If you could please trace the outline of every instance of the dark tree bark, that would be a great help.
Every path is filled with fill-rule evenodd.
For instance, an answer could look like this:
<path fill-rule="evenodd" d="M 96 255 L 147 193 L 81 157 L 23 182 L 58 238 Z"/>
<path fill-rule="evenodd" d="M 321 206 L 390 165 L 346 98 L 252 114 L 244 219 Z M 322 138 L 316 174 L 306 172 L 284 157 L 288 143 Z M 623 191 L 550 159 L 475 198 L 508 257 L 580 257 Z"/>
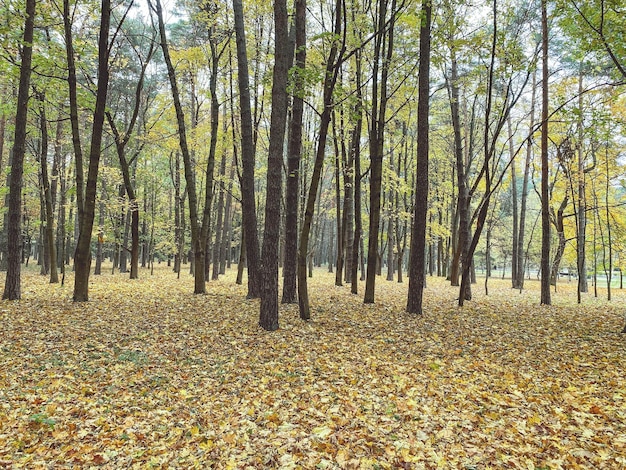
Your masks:
<path fill-rule="evenodd" d="M 362 259 L 360 255 L 362 244 L 361 192 L 361 181 L 362 177 L 360 163 L 360 142 L 362 130 L 363 114 L 363 101 L 361 88 L 361 54 L 358 50 L 355 54 L 355 68 L 356 102 L 354 111 L 355 121 L 355 126 L 352 134 L 350 148 L 350 157 L 353 161 L 354 207 L 354 234 L 352 239 L 351 252 L 351 294 L 358 294 L 358 283 L 359 279 L 358 272 L 359 266 L 363 274 Z"/>
<path fill-rule="evenodd" d="M 569 201 L 569 196 L 566 192 L 566 194 L 558 208 L 556 214 L 552 208 L 550 214 L 551 223 L 554 225 L 558 238 L 558 242 L 552 263 L 550 274 L 550 284 L 556 286 L 559 269 L 566 245 L 566 241 L 564 223 L 564 213 Z"/>
<path fill-rule="evenodd" d="M 294 303 L 296 299 L 296 283 L 298 244 L 298 207 L 300 171 L 300 164 L 302 148 L 302 127 L 304 104 L 304 76 L 306 61 L 306 0 L 295 0 L 295 21 L 296 41 L 294 89 L 288 148 L 287 163 L 285 225 L 285 254 L 284 258 L 282 303 Z"/>
<path fill-rule="evenodd" d="M 513 141 L 513 132 L 510 114 L 507 120 L 507 124 L 509 143 L 509 153 L 511 161 L 511 166 L 510 170 L 511 174 L 511 192 L 512 214 L 512 255 L 511 260 L 512 268 L 511 272 L 512 288 L 519 288 L 519 281 L 518 277 L 519 271 L 518 265 L 519 261 L 518 255 L 520 251 L 519 248 L 519 220 L 518 203 L 517 180 L 517 171 L 514 158 L 515 158 L 515 153 Z"/>
<path fill-rule="evenodd" d="M 255 156 L 252 117 L 250 102 L 250 90 L 243 10 L 242 0 L 233 0 L 234 18 L 234 23 L 236 39 L 240 113 L 241 117 L 241 150 L 242 174 L 240 179 L 242 198 L 242 213 L 246 234 L 245 238 L 246 248 L 246 256 L 248 272 L 248 298 L 256 298 L 260 296 L 261 281 L 259 271 L 259 246 L 255 200 L 254 177 Z"/>
<path fill-rule="evenodd" d="M 549 268 L 550 258 L 550 233 L 548 163 L 548 101 L 549 97 L 548 88 L 548 31 L 547 8 L 547 0 L 541 0 L 542 47 L 542 112 L 541 135 L 541 197 L 542 219 L 541 267 L 541 296 L 540 303 L 544 305 L 551 305 Z"/>
<path fill-rule="evenodd" d="M 36 0 L 26 0 L 26 14 L 21 52 L 20 77 L 19 82 L 11 167 L 11 172 L 9 182 L 9 193 L 7 239 L 7 271 L 3 299 L 16 300 L 21 299 L 21 217 L 23 169 L 26 146 L 27 119 L 32 57 L 32 51 L 34 31 L 34 20 L 36 4 Z"/>
<path fill-rule="evenodd" d="M 185 179 L 187 184 L 186 188 L 189 204 L 189 214 L 191 233 L 191 243 L 194 251 L 199 250 L 205 252 L 200 241 L 200 229 L 198 223 L 198 210 L 196 186 L 192 162 L 187 140 L 185 119 L 180 97 L 177 81 L 173 64 L 170 56 L 160 0 L 156 0 L 154 5 L 150 1 L 150 6 L 157 15 L 161 47 L 168 72 L 168 76 L 175 108 L 178 127 L 179 143 L 183 160 Z M 195 276 L 194 289 L 194 293 L 199 294 L 205 292 L 204 276 Z M 204 273 L 204 266 L 202 266 L 202 273 Z"/>
<path fill-rule="evenodd" d="M 69 106 L 72 137 L 72 141 L 75 158 L 75 166 L 76 198 L 78 213 L 78 222 L 80 226 L 83 216 L 84 194 L 84 175 L 82 146 L 80 136 L 80 131 L 78 111 L 77 84 L 75 57 L 73 43 L 72 22 L 73 16 L 75 11 L 70 11 L 70 0 L 63 0 L 63 13 L 64 29 L 68 75 Z"/>
<path fill-rule="evenodd" d="M 89 167 L 86 185 L 82 220 L 80 222 L 80 230 L 74 257 L 75 271 L 75 280 L 73 298 L 75 302 L 88 301 L 89 278 L 91 263 L 91 239 L 95 214 L 97 183 L 101 150 L 102 137 L 104 124 L 106 100 L 108 90 L 109 72 L 108 68 L 109 52 L 109 41 L 108 43 L 111 9 L 110 0 L 102 0 L 101 9 L 100 28 L 98 46 L 98 81 L 95 110 L 93 115 L 92 134 L 89 158 Z"/>
<path fill-rule="evenodd" d="M 106 113 L 109 125 L 112 131 L 123 177 L 125 190 L 129 200 L 129 209 L 131 213 L 131 220 L 130 279 L 138 279 L 139 255 L 139 210 L 134 183 L 131 177 L 131 167 L 132 161 L 129 161 L 126 156 L 126 149 L 134 130 L 139 114 L 146 70 L 153 54 L 154 48 L 152 40 L 145 60 L 137 53 L 137 58 L 140 62 L 141 68 L 134 93 L 134 103 L 129 123 L 124 131 L 120 132 L 113 116 L 110 112 Z M 138 152 L 133 157 L 133 159 L 137 158 Z"/>
<path fill-rule="evenodd" d="M 368 238 L 367 269 L 364 303 L 374 303 L 375 289 L 375 282 L 378 269 L 378 246 L 380 222 L 383 152 L 387 102 L 388 96 L 387 91 L 389 67 L 393 53 L 395 14 L 396 1 L 392 0 L 390 10 L 388 10 L 388 0 L 382 0 L 378 3 L 377 34 L 374 40 L 374 61 L 372 75 L 372 98 L 371 123 L 369 132 L 370 170 L 370 210 Z M 391 19 L 387 20 L 387 12 L 390 11 Z"/>
<path fill-rule="evenodd" d="M 226 226 L 224 212 L 224 206 L 225 194 L 224 181 L 226 170 L 226 153 L 223 151 L 220 163 L 220 176 L 218 197 L 217 206 L 217 215 L 215 235 L 215 242 L 213 247 L 212 260 L 213 263 L 211 279 L 215 280 L 219 279 L 220 269 L 220 256 L 222 245 L 222 240 L 226 235 Z"/>
<path fill-rule="evenodd" d="M 345 49 L 345 34 L 341 43 L 339 39 L 342 31 L 343 4 L 342 0 L 336 0 L 335 7 L 335 20 L 333 34 L 334 38 L 326 62 L 323 89 L 323 110 L 321 114 L 317 149 L 304 214 L 299 240 L 297 268 L 297 284 L 300 318 L 304 320 L 310 320 L 310 305 L 308 293 L 306 260 L 308 255 L 310 231 L 314 212 L 315 203 L 320 183 L 327 139 L 333 104 L 333 92 L 337 79 L 342 56 Z"/>
<path fill-rule="evenodd" d="M 422 7 L 423 16 L 420 31 L 420 55 L 418 87 L 417 171 L 414 210 L 414 218 L 411 236 L 409 279 L 409 285 L 406 312 L 422 315 L 423 290 L 425 283 L 425 244 L 428 188 L 429 114 L 430 66 L 430 30 L 432 11 L 432 6 L 430 0 L 423 0 Z"/>
<path fill-rule="evenodd" d="M 286 0 L 274 0 L 275 54 L 272 91 L 272 103 L 267 180 L 267 188 L 272 190 L 266 193 L 265 224 L 262 252 L 262 275 L 263 287 L 261 293 L 259 325 L 264 329 L 270 331 L 277 330 L 279 326 L 278 317 L 278 249 L 280 234 L 282 187 L 282 177 L 284 141 L 287 117 L 287 92 L 288 70 L 290 59 L 290 50 L 288 36 L 288 16 Z"/>
<path fill-rule="evenodd" d="M 46 96 L 42 93 L 36 93 L 40 104 L 41 153 L 40 158 L 41 177 L 45 215 L 45 238 L 46 254 L 50 277 L 50 283 L 58 283 L 57 256 L 55 239 L 54 218 L 54 209 L 49 177 L 48 176 L 48 165 L 47 158 L 49 137 L 48 139 L 47 121 L 44 102 Z"/>
<path fill-rule="evenodd" d="M 104 235 L 103 228 L 105 220 L 105 212 L 104 203 L 100 201 L 99 208 L 99 227 L 97 244 L 96 259 L 96 264 L 94 270 L 94 275 L 101 275 L 102 269 L 102 264 L 104 256 L 103 250 L 104 240 Z"/>
<path fill-rule="evenodd" d="M 211 97 L 210 113 L 211 119 L 211 137 L 209 147 L 209 151 L 205 173 L 205 197 L 201 228 L 200 229 L 199 239 L 195 245 L 194 254 L 195 258 L 194 269 L 195 288 L 194 293 L 206 293 L 206 279 L 208 272 L 208 264 L 210 260 L 209 251 L 209 243 L 210 237 L 209 233 L 211 225 L 211 209 L 214 190 L 213 185 L 215 160 L 219 122 L 219 103 L 217 97 L 217 78 L 219 62 L 221 55 L 217 47 L 217 42 L 214 32 L 214 26 L 211 26 L 209 41 L 211 57 L 211 67 L 209 85 Z"/>
<path fill-rule="evenodd" d="M 527 143 L 526 156 L 522 186 L 522 190 L 520 207 L 519 226 L 517 264 L 518 272 L 516 276 L 517 282 L 517 288 L 523 289 L 525 269 L 525 259 L 524 252 L 527 206 L 530 172 L 531 164 L 533 153 L 533 143 L 531 138 Z M 536 70 L 533 73 L 530 112 L 529 135 L 533 132 L 534 126 L 536 87 Z"/>

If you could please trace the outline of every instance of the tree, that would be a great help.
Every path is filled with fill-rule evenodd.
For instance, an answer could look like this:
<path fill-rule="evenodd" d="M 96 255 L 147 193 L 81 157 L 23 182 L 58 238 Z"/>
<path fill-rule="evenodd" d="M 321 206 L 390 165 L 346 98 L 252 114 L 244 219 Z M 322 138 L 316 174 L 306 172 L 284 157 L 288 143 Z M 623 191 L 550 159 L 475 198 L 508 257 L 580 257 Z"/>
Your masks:
<path fill-rule="evenodd" d="M 114 137 L 116 149 L 124 182 L 124 187 L 129 200 L 131 219 L 130 279 L 138 279 L 139 253 L 139 208 L 137 200 L 135 184 L 131 177 L 131 166 L 133 162 L 139 155 L 141 148 L 128 160 L 126 151 L 127 146 L 133 134 L 142 104 L 142 96 L 144 89 L 146 71 L 154 51 L 154 38 L 150 38 L 146 56 L 142 57 L 136 46 L 132 45 L 139 63 L 139 74 L 134 92 L 134 101 L 130 115 L 130 119 L 125 129 L 121 132 L 111 111 L 106 112 L 108 122 Z M 131 33 L 131 38 L 136 35 Z M 129 36 L 128 40 L 133 41 Z"/>
<path fill-rule="evenodd" d="M 425 266 L 426 219 L 428 204 L 428 181 L 429 121 L 430 69 L 430 30 L 432 11 L 432 5 L 430 0 L 422 0 L 422 15 L 420 31 L 420 57 L 418 87 L 418 107 L 417 168 L 413 226 L 412 225 L 409 286 L 406 311 L 415 314 L 422 314 L 422 305 L 424 282 Z"/>
<path fill-rule="evenodd" d="M 290 50 L 288 36 L 288 17 L 286 0 L 274 0 L 275 41 L 275 53 L 272 88 L 272 104 L 268 161 L 266 202 L 265 209 L 265 225 L 262 252 L 262 283 L 259 325 L 266 330 L 271 331 L 278 329 L 278 250 L 280 231 L 282 187 L 282 177 L 284 142 L 287 114 L 287 92 L 288 70 L 290 59 Z"/>
<path fill-rule="evenodd" d="M 343 13 L 344 7 L 343 0 L 336 0 L 334 10 L 335 19 L 333 33 L 324 73 L 322 110 L 320 118 L 317 147 L 311 180 L 307 196 L 303 222 L 301 227 L 298 248 L 297 275 L 297 284 L 300 318 L 304 320 L 310 320 L 310 304 L 308 295 L 307 276 L 307 263 L 310 233 L 322 172 L 329 127 L 331 122 L 333 102 L 333 94 L 345 50 L 345 29 L 342 36 Z"/>
<path fill-rule="evenodd" d="M 259 247 L 255 199 L 254 169 L 255 163 L 255 157 L 251 108 L 250 103 L 250 87 L 243 10 L 242 0 L 233 0 L 234 18 L 234 25 L 236 40 L 239 96 L 241 135 L 241 152 L 242 174 L 240 179 L 244 238 L 246 246 L 246 260 L 248 271 L 248 298 L 255 298 L 260 296 L 261 282 L 259 268 Z"/>
<path fill-rule="evenodd" d="M 48 144 L 49 140 L 47 127 L 48 123 L 45 110 L 45 94 L 41 92 L 36 93 L 39 104 L 41 137 L 40 160 L 41 178 L 43 197 L 43 201 L 45 209 L 45 235 L 46 251 L 48 256 L 49 264 L 50 283 L 59 283 L 57 267 L 57 256 L 54 229 L 53 196 L 51 192 L 50 184 L 50 180 L 48 176 Z"/>
<path fill-rule="evenodd" d="M 548 67 L 548 30 L 547 7 L 547 0 L 541 0 L 542 59 L 542 111 L 541 134 L 541 194 L 542 222 L 541 267 L 541 304 L 547 305 L 551 305 L 550 288 L 549 265 L 550 259 L 550 227 L 548 165 L 548 120 L 549 116 L 548 109 L 549 102 L 548 81 L 549 74 Z"/>
<path fill-rule="evenodd" d="M 82 218 L 79 222 L 80 230 L 74 257 L 75 271 L 75 280 L 73 298 L 75 302 L 81 302 L 88 301 L 90 267 L 91 265 L 91 240 L 95 213 L 98 173 L 101 153 L 101 148 L 106 106 L 109 78 L 109 32 L 111 13 L 110 0 L 102 0 L 101 5 L 100 24 L 98 46 L 98 79 L 95 108 L 93 115 L 93 119 L 88 173 L 85 190 L 85 197 Z"/>
<path fill-rule="evenodd" d="M 380 224 L 382 175 L 384 142 L 388 93 L 388 81 L 394 44 L 394 29 L 397 12 L 396 7 L 396 1 L 392 0 L 389 11 L 391 19 L 387 19 L 388 7 L 388 0 L 380 0 L 378 3 L 377 34 L 374 40 L 374 50 L 372 78 L 372 96 L 371 123 L 369 131 L 370 171 L 370 213 L 368 239 L 367 270 L 364 303 L 373 303 L 374 299 L 378 257 L 378 240 Z"/>
<path fill-rule="evenodd" d="M 7 273 L 3 295 L 3 299 L 14 300 L 19 300 L 21 296 L 21 234 L 22 184 L 26 143 L 28 107 L 33 45 L 36 0 L 27 0 L 25 13 L 23 38 L 21 46 L 21 58 L 17 105 L 9 187 L 8 225 L 7 230 Z"/>
<path fill-rule="evenodd" d="M 287 159 L 287 170 L 285 203 L 285 254 L 284 258 L 282 303 L 292 303 L 296 301 L 296 285 L 298 242 L 298 207 L 301 153 L 302 149 L 302 126 L 304 106 L 304 76 L 306 60 L 306 0 L 295 0 L 295 68 L 293 74 L 293 96 Z"/>

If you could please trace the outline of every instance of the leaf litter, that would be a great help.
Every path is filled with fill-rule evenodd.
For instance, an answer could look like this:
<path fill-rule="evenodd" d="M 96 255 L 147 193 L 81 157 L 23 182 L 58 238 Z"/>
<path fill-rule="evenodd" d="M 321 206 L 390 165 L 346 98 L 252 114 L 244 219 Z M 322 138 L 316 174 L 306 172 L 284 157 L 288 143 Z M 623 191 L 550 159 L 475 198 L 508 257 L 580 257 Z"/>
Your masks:
<path fill-rule="evenodd" d="M 89 303 L 71 303 L 71 275 L 64 287 L 47 284 L 44 277 L 26 273 L 22 301 L 0 303 L 0 468 L 327 468 L 331 469 L 440 468 L 488 469 L 626 468 L 626 418 L 625 337 L 621 334 L 625 293 L 618 291 L 611 302 L 585 296 L 583 306 L 575 305 L 575 287 L 564 283 L 553 296 L 554 306 L 538 306 L 538 284 L 528 281 L 528 289 L 519 294 L 502 281 L 492 280 L 488 298 L 475 285 L 474 300 L 460 310 L 455 304 L 456 290 L 440 279 L 428 279 L 422 318 L 404 312 L 407 285 L 378 280 L 376 305 L 366 305 L 346 287 L 333 287 L 334 276 L 320 271 L 310 281 L 313 321 L 300 322 L 296 305 L 280 305 L 280 330 L 269 334 L 258 327 L 258 301 L 245 299 L 246 288 L 235 285 L 231 275 L 207 285 L 208 295 L 192 296 L 192 278 L 178 279 L 163 267 L 133 283 L 121 275 L 92 277 Z"/>

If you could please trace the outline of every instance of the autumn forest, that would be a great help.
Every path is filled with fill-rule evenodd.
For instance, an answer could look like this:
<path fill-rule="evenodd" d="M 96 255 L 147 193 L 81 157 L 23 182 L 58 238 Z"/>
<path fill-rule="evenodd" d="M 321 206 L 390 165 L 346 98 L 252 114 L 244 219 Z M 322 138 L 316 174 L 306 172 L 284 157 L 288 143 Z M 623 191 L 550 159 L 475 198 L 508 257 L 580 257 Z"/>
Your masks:
<path fill-rule="evenodd" d="M 260 1 L 256 0 L 6 0 L 0 7 L 0 280 L 5 284 L 0 311 L 0 467 L 213 468 L 623 468 L 626 464 L 623 271 L 626 267 L 626 76 L 625 7 L 622 0 L 451 1 L 409 0 Z"/>

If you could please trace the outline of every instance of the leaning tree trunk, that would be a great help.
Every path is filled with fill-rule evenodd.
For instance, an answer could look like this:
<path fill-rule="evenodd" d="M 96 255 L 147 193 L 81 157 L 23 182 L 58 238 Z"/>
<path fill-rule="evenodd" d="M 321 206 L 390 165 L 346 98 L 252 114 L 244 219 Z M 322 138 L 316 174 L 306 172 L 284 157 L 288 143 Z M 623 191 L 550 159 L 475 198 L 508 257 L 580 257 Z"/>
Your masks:
<path fill-rule="evenodd" d="M 161 46 L 168 73 L 172 96 L 175 108 L 178 127 L 179 144 L 183 160 L 185 178 L 187 185 L 186 189 L 189 203 L 189 213 L 191 233 L 191 244 L 194 250 L 198 249 L 200 234 L 198 223 L 197 194 L 192 160 L 187 141 L 185 120 L 175 73 L 175 70 L 170 56 L 160 0 L 155 0 L 155 5 L 150 4 L 157 15 Z M 199 293 L 197 282 L 194 285 L 194 293 Z"/>
<path fill-rule="evenodd" d="M 308 295 L 307 274 L 307 268 L 306 264 L 309 246 L 309 239 L 315 204 L 322 173 L 325 151 L 331 117 L 333 93 L 339 71 L 341 59 L 345 46 L 339 51 L 339 37 L 342 27 L 342 0 L 337 0 L 335 6 L 335 15 L 334 34 L 337 39 L 333 41 L 326 64 L 323 88 L 323 107 L 318 134 L 318 143 L 308 195 L 299 240 L 297 267 L 297 286 L 300 318 L 304 320 L 310 320 L 310 304 Z"/>

